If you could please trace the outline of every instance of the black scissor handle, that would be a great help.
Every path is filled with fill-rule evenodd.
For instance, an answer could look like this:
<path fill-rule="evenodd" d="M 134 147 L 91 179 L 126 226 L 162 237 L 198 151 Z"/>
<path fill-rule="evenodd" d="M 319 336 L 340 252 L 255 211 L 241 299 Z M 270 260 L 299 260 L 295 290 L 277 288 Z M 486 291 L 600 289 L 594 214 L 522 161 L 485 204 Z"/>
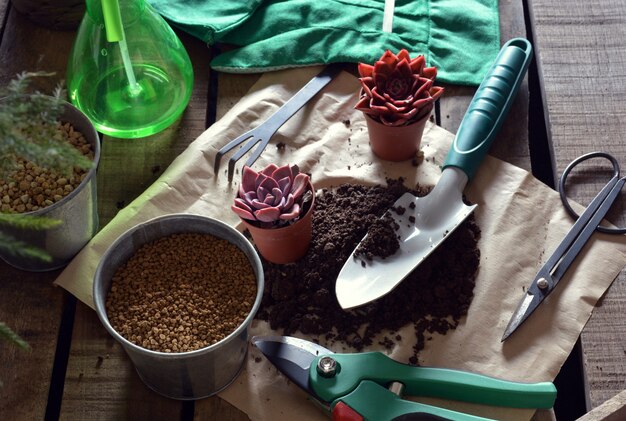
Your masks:
<path fill-rule="evenodd" d="M 620 174 L 620 167 L 615 157 L 605 152 L 592 152 L 581 156 L 572 161 L 565 169 L 560 178 L 558 188 L 561 200 L 567 212 L 576 220 L 580 217 L 569 204 L 565 191 L 565 183 L 570 171 L 580 163 L 593 158 L 604 158 L 610 161 L 613 167 L 613 178 L 619 178 Z M 626 228 L 609 228 L 598 225 L 595 230 L 603 233 L 612 234 L 626 234 Z"/>

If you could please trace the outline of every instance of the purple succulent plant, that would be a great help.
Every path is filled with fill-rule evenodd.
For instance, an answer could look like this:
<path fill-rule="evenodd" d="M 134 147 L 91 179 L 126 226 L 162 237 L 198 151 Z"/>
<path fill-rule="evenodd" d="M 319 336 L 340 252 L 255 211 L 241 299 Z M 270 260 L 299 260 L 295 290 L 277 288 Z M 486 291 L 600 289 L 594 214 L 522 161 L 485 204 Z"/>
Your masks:
<path fill-rule="evenodd" d="M 298 165 L 285 165 L 279 168 L 276 164 L 271 164 L 258 173 L 246 165 L 243 169 L 242 179 L 239 188 L 238 194 L 231 209 L 244 220 L 257 221 L 263 226 L 279 226 L 287 224 L 301 215 L 304 210 L 305 194 L 308 190 L 309 176 L 299 172 Z"/>

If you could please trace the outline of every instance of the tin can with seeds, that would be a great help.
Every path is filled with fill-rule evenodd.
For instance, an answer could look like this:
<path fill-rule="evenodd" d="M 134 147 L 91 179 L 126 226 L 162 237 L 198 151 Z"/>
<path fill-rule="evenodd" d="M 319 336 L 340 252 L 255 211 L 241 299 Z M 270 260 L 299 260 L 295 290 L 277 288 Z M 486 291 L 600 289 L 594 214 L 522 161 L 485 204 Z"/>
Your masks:
<path fill-rule="evenodd" d="M 159 217 L 138 225 L 126 232 L 115 241 L 105 253 L 96 271 L 93 289 L 94 302 L 97 314 L 105 328 L 122 346 L 132 361 L 140 377 L 146 385 L 158 393 L 174 399 L 187 400 L 199 399 L 216 394 L 225 388 L 235 379 L 242 368 L 247 354 L 249 327 L 260 305 L 264 286 L 263 270 L 259 256 L 253 246 L 240 232 L 226 224 L 214 219 L 197 215 L 185 214 L 176 214 Z M 107 297 L 111 292 L 114 276 L 118 276 L 118 269 L 124 265 L 143 247 L 169 236 L 190 234 L 207 234 L 227 241 L 243 253 L 254 274 L 256 285 L 256 295 L 250 310 L 241 323 L 220 340 L 202 348 L 183 352 L 166 352 L 162 350 L 149 349 L 149 345 L 143 346 L 121 334 L 113 325 L 114 315 L 107 312 Z M 219 264 L 220 256 L 216 256 L 215 265 Z"/>
<path fill-rule="evenodd" d="M 14 254 L 7 251 L 0 251 L 0 258 L 18 269 L 36 272 L 48 271 L 58 269 L 67 265 L 80 250 L 88 243 L 98 230 L 99 222 L 97 204 L 97 184 L 96 175 L 100 157 L 100 140 L 95 128 L 87 116 L 71 104 L 64 102 L 63 111 L 58 120 L 63 123 L 69 123 L 74 129 L 82 134 L 91 147 L 93 154 L 93 165 L 78 186 L 60 200 L 37 210 L 25 212 L 21 215 L 33 217 L 41 217 L 60 222 L 58 226 L 46 229 L 33 229 L 20 226 L 5 225 L 1 227 L 4 233 L 18 240 L 26 246 L 43 250 L 50 258 L 49 262 L 26 254 Z"/>

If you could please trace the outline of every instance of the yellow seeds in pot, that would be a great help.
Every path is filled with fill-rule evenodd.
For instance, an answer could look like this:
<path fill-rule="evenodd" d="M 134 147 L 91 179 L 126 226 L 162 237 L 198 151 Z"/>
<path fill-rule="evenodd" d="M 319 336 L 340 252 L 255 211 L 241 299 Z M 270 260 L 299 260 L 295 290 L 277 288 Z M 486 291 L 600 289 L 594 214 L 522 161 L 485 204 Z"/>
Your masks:
<path fill-rule="evenodd" d="M 79 186 L 88 172 L 79 168 L 74 168 L 74 175 L 67 177 L 44 168 L 39 167 L 32 162 L 19 158 L 16 168 L 6 175 L 6 180 L 0 180 L 0 194 L 3 203 L 9 206 L 2 206 L 2 212 L 13 213 L 21 213 L 38 209 L 52 204 L 61 200 Z M 93 159 L 92 147 L 81 133 L 74 130 L 72 126 L 67 123 L 58 126 L 59 136 L 76 147 L 89 159 Z M 73 132 L 72 138 L 69 131 Z"/>

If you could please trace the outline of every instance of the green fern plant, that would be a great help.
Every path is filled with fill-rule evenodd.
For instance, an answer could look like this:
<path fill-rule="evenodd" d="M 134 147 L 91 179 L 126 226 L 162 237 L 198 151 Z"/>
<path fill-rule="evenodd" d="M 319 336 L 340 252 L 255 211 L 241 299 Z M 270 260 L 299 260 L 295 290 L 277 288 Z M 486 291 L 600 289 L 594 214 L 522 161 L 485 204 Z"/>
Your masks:
<path fill-rule="evenodd" d="M 52 76 L 54 73 L 36 72 L 24 72 L 17 75 L 15 79 L 11 80 L 6 88 L 0 90 L 0 144 L 0 177 L 5 176 L 16 166 L 16 158 L 21 157 L 32 162 L 36 165 L 69 174 L 75 166 L 82 168 L 90 168 L 92 162 L 69 144 L 59 140 L 57 136 L 57 121 L 63 110 L 66 93 L 59 84 L 50 96 L 37 91 L 31 91 L 30 86 L 34 78 Z"/>
<path fill-rule="evenodd" d="M 22 72 L 5 87 L 0 89 L 0 179 L 6 180 L 10 179 L 11 173 L 16 167 L 18 157 L 28 160 L 41 167 L 45 167 L 63 174 L 70 174 L 74 167 L 88 169 L 94 164 L 68 143 L 57 137 L 57 122 L 63 111 L 66 94 L 59 84 L 50 96 L 30 88 L 34 78 L 52 76 L 54 73 L 40 72 Z M 30 246 L 3 231 L 2 227 L 10 226 L 31 229 L 48 229 L 58 225 L 61 221 L 29 215 L 0 213 L 0 248 L 14 255 L 34 257 L 48 262 L 52 259 L 45 251 Z M 28 348 L 28 344 L 24 341 L 4 323 L 0 322 L 0 338 L 6 339 L 22 348 Z"/>
<path fill-rule="evenodd" d="M 19 347 L 23 349 L 28 349 L 30 348 L 27 342 L 26 342 L 21 338 L 14 332 L 4 323 L 0 321 L 0 336 L 14 343 Z"/>
<path fill-rule="evenodd" d="M 52 260 L 51 256 L 43 250 L 32 246 L 9 235 L 2 231 L 2 225 L 24 229 L 41 230 L 50 229 L 60 225 L 61 221 L 44 217 L 27 215 L 0 213 L 0 248 L 13 255 L 34 258 L 49 262 Z"/>
<path fill-rule="evenodd" d="M 18 335 L 13 331 L 4 323 L 0 321 L 0 337 L 7 340 L 12 343 L 13 343 L 22 349 L 29 349 L 30 347 L 26 341 L 25 341 Z M 2 381 L 0 381 L 0 387 L 4 386 L 3 385 Z"/>

